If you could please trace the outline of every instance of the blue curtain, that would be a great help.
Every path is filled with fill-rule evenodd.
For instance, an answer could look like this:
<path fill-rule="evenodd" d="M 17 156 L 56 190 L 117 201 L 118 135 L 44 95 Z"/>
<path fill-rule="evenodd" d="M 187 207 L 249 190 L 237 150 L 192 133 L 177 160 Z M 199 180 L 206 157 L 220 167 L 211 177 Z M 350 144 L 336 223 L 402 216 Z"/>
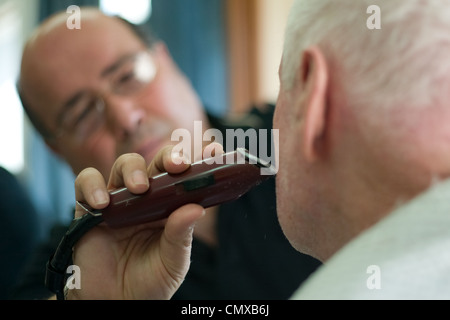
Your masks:
<path fill-rule="evenodd" d="M 226 43 L 223 4 L 225 0 L 152 0 L 152 15 L 148 23 L 156 34 L 166 43 L 175 61 L 191 80 L 194 87 L 198 92 L 208 111 L 216 115 L 225 114 L 228 108 L 226 54 Z M 72 218 L 71 208 L 74 204 L 74 176 L 68 166 L 48 149 L 43 141 L 32 128 L 27 135 L 28 155 L 25 180 L 32 198 L 42 218 L 44 233 L 56 221 L 69 222 Z M 64 10 L 71 5 L 82 5 L 98 6 L 100 0 L 41 0 L 40 11 L 40 21 L 57 11 Z"/>
<path fill-rule="evenodd" d="M 165 41 L 174 59 L 193 84 L 208 111 L 216 115 L 224 115 L 228 109 L 228 82 L 226 48 L 225 5 L 225 0 L 152 0 L 152 15 L 148 23 L 157 36 Z"/>

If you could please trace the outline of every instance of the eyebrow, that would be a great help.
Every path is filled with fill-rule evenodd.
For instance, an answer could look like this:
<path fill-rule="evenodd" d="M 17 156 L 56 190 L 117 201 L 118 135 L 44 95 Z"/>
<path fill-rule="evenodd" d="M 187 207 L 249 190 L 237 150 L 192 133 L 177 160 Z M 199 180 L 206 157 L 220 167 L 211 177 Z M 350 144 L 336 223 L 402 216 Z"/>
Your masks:
<path fill-rule="evenodd" d="M 117 61 L 110 66 L 105 69 L 101 74 L 101 78 L 103 78 L 114 72 L 119 68 L 128 60 L 136 55 L 136 53 L 132 53 L 122 57 Z"/>

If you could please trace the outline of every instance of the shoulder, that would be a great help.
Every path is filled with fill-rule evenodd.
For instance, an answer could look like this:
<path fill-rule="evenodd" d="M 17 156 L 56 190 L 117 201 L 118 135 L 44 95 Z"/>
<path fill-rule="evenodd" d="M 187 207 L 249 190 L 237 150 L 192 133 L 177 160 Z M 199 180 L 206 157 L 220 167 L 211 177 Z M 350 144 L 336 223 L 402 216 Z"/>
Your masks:
<path fill-rule="evenodd" d="M 450 299 L 450 293 L 447 286 L 450 281 L 450 259 L 447 252 L 450 245 L 450 236 L 448 232 L 450 225 L 450 204 L 448 200 L 450 193 L 450 180 L 447 180 L 399 207 L 372 227 L 363 232 L 344 247 L 326 262 L 294 295 L 293 299 Z"/>

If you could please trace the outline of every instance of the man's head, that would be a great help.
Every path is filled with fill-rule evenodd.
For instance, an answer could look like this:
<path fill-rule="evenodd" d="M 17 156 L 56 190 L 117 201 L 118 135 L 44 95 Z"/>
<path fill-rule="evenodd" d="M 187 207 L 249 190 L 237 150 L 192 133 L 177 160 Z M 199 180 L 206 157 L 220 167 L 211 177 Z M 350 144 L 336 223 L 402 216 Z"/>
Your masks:
<path fill-rule="evenodd" d="M 53 150 L 70 164 L 75 174 L 87 167 L 96 167 L 107 177 L 114 161 L 120 154 L 136 152 L 150 160 L 161 146 L 169 142 L 173 129 L 184 128 L 192 132 L 195 120 L 206 121 L 201 102 L 187 79 L 176 66 L 163 43 L 157 41 L 149 47 L 128 24 L 119 18 L 106 16 L 95 8 L 82 8 L 81 13 L 81 29 L 68 29 L 66 23 L 68 15 L 64 12 L 52 16 L 39 27 L 27 43 L 23 55 L 19 86 L 20 93 L 32 121 Z"/>
<path fill-rule="evenodd" d="M 412 1 L 394 0 L 363 1 L 295 0 L 287 26 L 283 58 L 280 68 L 281 87 L 273 126 L 280 130 L 280 161 L 277 179 L 277 196 L 280 224 L 295 248 L 325 261 L 352 238 L 381 219 L 399 204 L 410 199 L 439 179 L 448 177 L 450 173 L 450 66 L 450 2 L 443 0 Z M 367 26 L 369 15 L 366 9 L 375 4 L 381 9 L 381 29 L 370 30 Z"/>

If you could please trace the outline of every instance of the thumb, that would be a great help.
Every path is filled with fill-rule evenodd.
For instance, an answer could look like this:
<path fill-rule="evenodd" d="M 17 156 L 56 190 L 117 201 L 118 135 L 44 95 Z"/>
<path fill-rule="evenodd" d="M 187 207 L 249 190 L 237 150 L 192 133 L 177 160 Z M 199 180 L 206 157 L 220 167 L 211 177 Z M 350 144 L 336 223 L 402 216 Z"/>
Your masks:
<path fill-rule="evenodd" d="M 183 280 L 189 268 L 194 226 L 198 220 L 204 216 L 205 212 L 204 208 L 195 204 L 188 204 L 174 211 L 169 217 L 163 233 L 161 244 L 161 258 L 166 268 L 166 269 L 174 280 Z"/>

